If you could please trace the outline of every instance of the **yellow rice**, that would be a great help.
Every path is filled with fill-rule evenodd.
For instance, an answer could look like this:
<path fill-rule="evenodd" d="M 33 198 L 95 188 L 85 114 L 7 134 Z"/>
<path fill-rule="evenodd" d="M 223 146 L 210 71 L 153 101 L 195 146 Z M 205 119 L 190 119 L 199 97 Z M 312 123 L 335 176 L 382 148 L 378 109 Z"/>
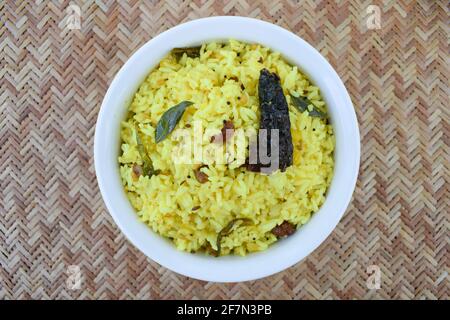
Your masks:
<path fill-rule="evenodd" d="M 130 201 L 142 221 L 160 235 L 172 239 L 178 249 L 193 252 L 208 248 L 217 249 L 217 235 L 233 218 L 250 218 L 254 223 L 237 227 L 221 241 L 221 255 L 236 254 L 241 255 L 265 249 L 278 239 L 270 232 L 273 228 L 286 220 L 300 228 L 323 203 L 333 172 L 334 137 L 332 127 L 323 119 L 312 117 L 306 112 L 300 113 L 291 103 L 289 94 L 307 96 L 318 109 L 326 112 L 326 107 L 317 88 L 294 66 L 289 65 L 280 55 L 263 46 L 231 40 L 225 44 L 211 43 L 202 45 L 200 58 L 190 58 L 185 55 L 177 61 L 171 54 L 165 57 L 140 86 L 129 107 L 129 118 L 123 122 L 121 133 L 120 171 L 124 187 Z M 224 119 L 232 119 L 235 128 L 259 128 L 258 78 L 262 67 L 278 74 L 289 106 L 292 138 L 294 147 L 293 165 L 284 172 L 277 171 L 269 175 L 251 172 L 239 167 L 243 162 L 233 158 L 229 164 L 213 164 L 201 169 L 209 178 L 207 183 L 202 184 L 197 181 L 193 172 L 198 164 L 175 164 L 172 155 L 178 143 L 169 137 L 155 145 L 155 127 L 162 114 L 169 108 L 185 100 L 195 102 L 185 112 L 177 127 L 187 129 L 193 135 L 193 127 L 186 128 L 195 121 L 201 121 L 203 127 L 218 132 L 222 128 Z M 160 175 L 135 177 L 132 172 L 133 163 L 142 164 L 136 144 L 135 125 L 140 127 L 141 137 L 155 168 L 161 170 Z M 201 141 L 205 147 L 212 143 L 206 138 Z M 191 209 L 199 206 L 198 210 Z"/>

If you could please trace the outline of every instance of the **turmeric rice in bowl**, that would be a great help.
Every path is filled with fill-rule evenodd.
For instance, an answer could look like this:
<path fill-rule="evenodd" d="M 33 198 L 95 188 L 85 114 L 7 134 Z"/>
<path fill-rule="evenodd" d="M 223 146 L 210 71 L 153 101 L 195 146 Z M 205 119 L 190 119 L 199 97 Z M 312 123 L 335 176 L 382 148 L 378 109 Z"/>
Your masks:
<path fill-rule="evenodd" d="M 122 123 L 121 136 L 120 174 L 127 196 L 141 220 L 161 236 L 171 239 L 179 250 L 191 252 L 205 252 L 212 255 L 246 254 L 267 249 L 271 244 L 291 234 L 307 222 L 323 203 L 333 175 L 334 160 L 333 155 L 335 144 L 332 126 L 328 122 L 326 106 L 318 89 L 295 67 L 286 62 L 280 54 L 260 45 L 231 40 L 226 43 L 209 42 L 198 48 L 176 49 L 164 58 L 139 87 L 130 105 L 127 119 Z M 279 128 L 281 144 L 287 141 L 287 149 L 280 148 L 280 168 L 266 174 L 259 170 L 261 166 L 248 164 L 252 140 L 241 132 L 257 132 L 262 128 L 264 107 L 260 96 L 278 99 L 287 119 L 286 125 Z M 261 93 L 263 75 L 282 89 L 282 96 Z M 269 116 L 271 122 L 284 119 Z M 192 151 L 188 156 L 180 151 Z M 273 100 L 264 105 L 271 107 Z M 282 168 L 283 161 L 288 164 Z"/>

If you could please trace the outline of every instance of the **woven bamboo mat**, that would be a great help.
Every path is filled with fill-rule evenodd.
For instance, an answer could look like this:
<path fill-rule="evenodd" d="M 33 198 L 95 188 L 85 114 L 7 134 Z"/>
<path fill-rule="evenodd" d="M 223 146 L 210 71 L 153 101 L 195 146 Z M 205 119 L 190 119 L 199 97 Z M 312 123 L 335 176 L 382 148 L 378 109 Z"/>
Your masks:
<path fill-rule="evenodd" d="M 449 298 L 449 66 L 449 10 L 447 1 L 299 1 L 278 0 L 266 1 L 164 1 L 127 2 L 123 1 L 7 1 L 0 1 L 1 104 L 0 150 L 0 299 L 21 298 L 148 298 L 152 299 L 193 298 L 251 298 L 268 299 L 337 298 L 343 299 L 364 298 Z M 130 55 L 155 35 L 181 22 L 212 15 L 238 15 L 255 17 L 276 23 L 301 36 L 321 52 L 335 68 L 348 88 L 358 114 L 362 143 L 360 174 L 352 203 L 335 231 L 317 250 L 302 262 L 283 272 L 261 280 L 236 284 L 214 284 L 190 279 L 176 274 L 149 260 L 127 241 L 113 222 L 103 204 L 95 178 L 93 159 L 94 128 L 101 101 L 113 77 Z M 377 7 L 381 17 L 377 21 Z"/>

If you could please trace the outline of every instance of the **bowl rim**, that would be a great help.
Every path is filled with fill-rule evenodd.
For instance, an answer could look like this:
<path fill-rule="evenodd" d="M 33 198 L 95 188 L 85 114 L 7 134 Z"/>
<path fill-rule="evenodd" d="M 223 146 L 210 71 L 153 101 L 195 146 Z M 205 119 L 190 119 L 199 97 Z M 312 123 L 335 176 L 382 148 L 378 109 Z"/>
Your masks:
<path fill-rule="evenodd" d="M 149 258 L 167 268 L 180 274 L 201 280 L 219 282 L 233 282 L 254 280 L 271 275 L 286 269 L 299 262 L 317 248 L 332 232 L 344 214 L 351 200 L 358 176 L 360 159 L 360 140 L 358 124 L 355 111 L 349 95 L 342 81 L 334 69 L 320 53 L 302 38 L 283 28 L 268 22 L 252 18 L 233 16 L 217 16 L 198 19 L 183 23 L 167 30 L 151 39 L 142 46 L 128 59 L 115 76 L 106 93 L 99 112 L 95 129 L 94 148 L 94 157 L 95 171 L 100 191 L 109 213 L 119 228 L 130 242 Z M 340 101 L 342 110 L 332 109 L 334 114 L 345 113 L 346 118 L 337 116 L 338 126 L 349 126 L 342 129 L 349 138 L 347 144 L 351 147 L 342 146 L 342 152 L 347 152 L 348 164 L 339 176 L 340 180 L 345 179 L 344 184 L 340 182 L 340 187 L 348 186 L 338 192 L 339 197 L 334 196 L 335 212 L 313 224 L 320 211 L 333 213 L 328 194 L 323 205 L 301 229 L 307 229 L 272 245 L 266 250 L 243 257 L 228 256 L 217 258 L 190 254 L 179 251 L 171 244 L 173 250 L 168 250 L 167 244 L 163 244 L 163 238 L 138 220 L 133 208 L 133 218 L 117 208 L 125 208 L 123 202 L 119 207 L 117 196 L 112 194 L 111 178 L 115 173 L 109 168 L 114 165 L 105 162 L 104 152 L 108 152 L 108 145 L 111 134 L 104 134 L 114 129 L 108 128 L 109 118 L 114 117 L 107 113 L 108 105 L 117 104 L 117 92 L 121 91 L 120 85 L 145 53 L 160 46 L 167 46 L 164 41 L 171 39 L 178 33 L 189 32 L 205 26 L 216 27 L 224 24 L 231 28 L 252 27 L 255 32 L 271 32 L 283 39 L 292 41 L 292 45 L 312 55 L 303 57 L 326 71 L 326 80 L 330 86 L 336 86 L 335 91 L 338 97 L 326 101 L 328 107 Z M 322 87 L 318 85 L 313 72 L 305 72 L 304 64 L 295 63 L 322 91 Z M 294 239 L 300 233 L 304 233 L 309 242 L 303 243 L 300 249 Z M 144 241 L 143 230 L 132 219 L 136 220 L 151 234 Z M 337 177 L 337 167 L 335 158 L 335 171 L 329 191 Z M 202 44 L 212 40 L 197 40 Z M 252 42 L 233 37 L 227 37 L 247 42 Z M 273 46 L 256 41 L 274 49 Z M 153 67 L 146 70 L 147 75 Z M 336 116 L 331 116 L 333 123 Z M 336 150 L 338 141 L 336 136 Z M 284 57 L 284 52 L 279 51 Z M 122 184 L 120 184 L 124 196 Z M 286 252 L 289 248 L 292 252 Z M 118 173 L 117 157 L 116 164 Z"/>

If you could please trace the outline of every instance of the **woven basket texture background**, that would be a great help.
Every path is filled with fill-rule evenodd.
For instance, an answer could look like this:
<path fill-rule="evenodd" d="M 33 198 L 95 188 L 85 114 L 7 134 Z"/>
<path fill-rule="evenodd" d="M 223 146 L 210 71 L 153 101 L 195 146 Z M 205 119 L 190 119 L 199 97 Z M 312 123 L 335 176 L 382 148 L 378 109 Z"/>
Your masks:
<path fill-rule="evenodd" d="M 211 299 L 349 299 L 362 298 L 449 299 L 449 133 L 449 7 L 447 1 L 305 1 L 283 0 L 261 1 L 239 0 L 223 1 L 7 1 L 0 1 L 0 112 L 0 299 L 24 298 L 47 299 L 147 298 L 152 299 L 198 298 Z M 130 55 L 155 35 L 181 22 L 214 15 L 237 15 L 254 17 L 275 23 L 301 36 L 325 56 L 344 81 L 354 103 L 359 122 L 362 146 L 360 173 L 352 202 L 337 228 L 321 246 L 303 261 L 285 271 L 261 280 L 230 284 L 216 284 L 194 280 L 174 273 L 149 260 L 126 240 L 106 210 L 96 182 L 93 159 L 94 128 L 102 99 L 114 76 Z M 381 284 L 380 289 L 369 289 L 371 264 L 380 268 Z M 71 265 L 79 266 L 81 274 L 80 289 L 71 289 Z M 380 28 L 369 28 L 372 14 L 380 9 Z M 80 29 L 68 29 L 77 13 L 79 8 Z"/>

